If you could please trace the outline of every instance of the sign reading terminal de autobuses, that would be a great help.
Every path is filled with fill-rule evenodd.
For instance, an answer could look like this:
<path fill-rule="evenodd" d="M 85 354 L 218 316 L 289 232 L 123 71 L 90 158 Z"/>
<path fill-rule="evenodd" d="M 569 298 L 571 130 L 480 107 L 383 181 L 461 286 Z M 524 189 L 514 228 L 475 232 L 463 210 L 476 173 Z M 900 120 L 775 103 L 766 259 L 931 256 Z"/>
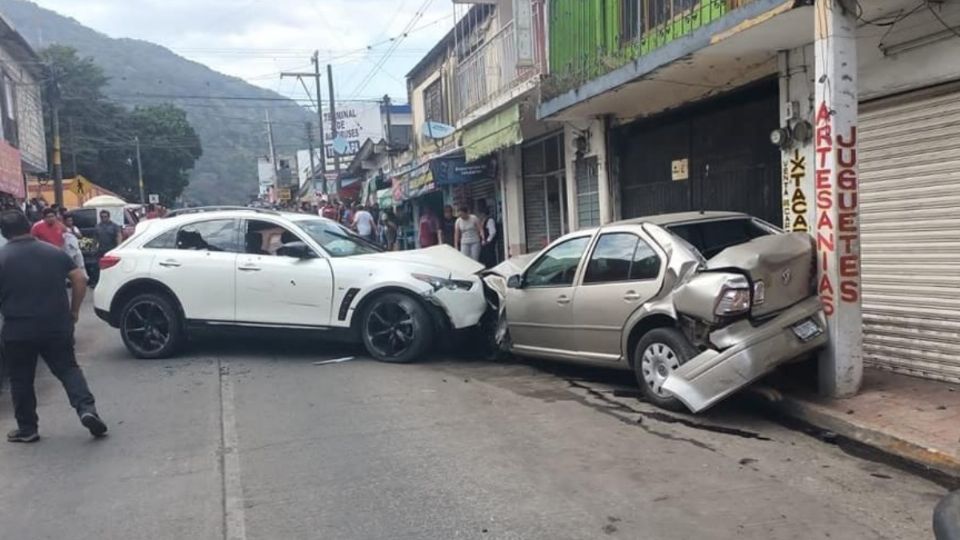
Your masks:
<path fill-rule="evenodd" d="M 334 156 L 339 156 L 341 169 L 346 168 L 368 138 L 374 141 L 379 141 L 384 138 L 384 121 L 381 111 L 381 104 L 377 101 L 345 101 L 336 103 L 336 124 L 337 138 L 342 139 L 346 143 L 343 148 L 335 148 L 333 130 L 332 118 L 328 109 L 324 109 L 324 137 L 326 158 L 326 167 L 328 171 L 335 171 Z"/>

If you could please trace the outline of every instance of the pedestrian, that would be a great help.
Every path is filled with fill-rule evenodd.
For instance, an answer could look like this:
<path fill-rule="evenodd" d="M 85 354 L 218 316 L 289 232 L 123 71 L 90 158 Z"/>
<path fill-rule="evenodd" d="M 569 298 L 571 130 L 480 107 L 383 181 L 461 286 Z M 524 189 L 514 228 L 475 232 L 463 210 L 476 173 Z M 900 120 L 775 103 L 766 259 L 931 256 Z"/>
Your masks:
<path fill-rule="evenodd" d="M 159 211 L 157 207 L 154 203 L 149 203 L 146 208 L 145 217 L 146 220 L 156 219 L 160 216 Z"/>
<path fill-rule="evenodd" d="M 63 236 L 64 240 L 64 250 L 71 258 L 74 263 L 84 274 L 84 279 L 88 278 L 85 267 L 84 258 L 80 244 L 80 239 L 83 238 L 82 233 L 79 228 L 74 225 L 74 216 L 69 213 L 65 215 L 63 220 L 64 228 Z"/>
<path fill-rule="evenodd" d="M 322 203 L 324 204 L 323 208 L 321 212 L 322 217 L 335 221 L 337 221 L 338 214 L 338 210 L 330 200 L 326 200 Z"/>
<path fill-rule="evenodd" d="M 353 204 L 349 202 L 342 203 L 341 223 L 348 226 L 353 225 L 354 209 Z"/>
<path fill-rule="evenodd" d="M 101 210 L 99 214 L 100 221 L 97 225 L 94 233 L 97 244 L 97 250 L 96 254 L 97 262 L 110 251 L 118 246 L 122 241 L 122 228 L 117 224 L 112 221 L 109 211 L 105 210 Z M 90 287 L 97 287 L 99 280 L 99 265 L 92 265 L 92 270 L 90 278 Z"/>
<path fill-rule="evenodd" d="M 481 243 L 483 236 L 480 221 L 476 216 L 470 213 L 469 209 L 465 206 L 461 206 L 459 210 L 459 217 L 456 221 L 455 226 L 455 243 L 460 252 L 475 260 L 479 261 L 481 248 Z"/>
<path fill-rule="evenodd" d="M 497 226 L 495 221 L 490 215 L 486 206 L 481 206 L 478 217 L 480 221 L 482 235 L 480 261 L 488 268 L 496 266 L 497 262 L 496 248 L 497 238 Z"/>
<path fill-rule="evenodd" d="M 396 217 L 394 215 L 392 210 L 385 210 L 381 216 L 381 229 L 383 230 L 385 250 L 390 251 L 394 251 L 397 249 L 398 225 Z"/>
<path fill-rule="evenodd" d="M 371 243 L 375 243 L 377 230 L 376 224 L 371 214 L 361 205 L 357 205 L 352 222 L 352 226 L 359 236 Z"/>
<path fill-rule="evenodd" d="M 420 212 L 420 218 L 418 226 L 418 233 L 420 248 L 425 248 L 434 246 L 439 244 L 441 240 L 441 232 L 439 222 L 434 214 L 432 209 L 428 206 L 422 206 Z"/>
<path fill-rule="evenodd" d="M 4 321 L 1 334 L 5 362 L 8 366 L 14 413 L 18 427 L 6 435 L 9 442 L 30 443 L 39 440 L 37 408 L 34 381 L 38 357 L 42 357 L 53 375 L 59 379 L 82 423 L 94 437 L 103 437 L 108 428 L 100 418 L 86 380 L 75 359 L 73 330 L 86 292 L 86 281 L 82 272 L 64 251 L 37 240 L 32 236 L 29 223 L 25 215 L 18 211 L 5 211 L 0 216 L 0 234 L 9 241 L 0 251 L 0 308 Z M 72 295 L 69 302 L 62 286 L 69 279 Z"/>
<path fill-rule="evenodd" d="M 443 215 L 441 219 L 441 239 L 442 243 L 452 246 L 455 246 L 455 228 L 456 218 L 452 205 L 445 205 L 443 209 Z"/>
<path fill-rule="evenodd" d="M 59 248 L 63 248 L 63 225 L 59 220 L 56 210 L 51 207 L 42 209 L 41 213 L 42 219 L 34 224 L 30 231 L 33 237 Z"/>

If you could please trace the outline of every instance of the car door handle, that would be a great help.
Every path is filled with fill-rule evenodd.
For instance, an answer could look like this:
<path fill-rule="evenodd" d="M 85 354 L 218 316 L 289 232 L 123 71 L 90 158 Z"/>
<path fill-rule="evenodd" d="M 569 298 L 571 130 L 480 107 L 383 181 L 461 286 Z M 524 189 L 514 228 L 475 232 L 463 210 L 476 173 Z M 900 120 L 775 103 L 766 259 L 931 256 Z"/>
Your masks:
<path fill-rule="evenodd" d="M 570 299 L 570 298 L 565 295 L 562 295 L 557 298 L 557 303 L 562 305 L 569 304 L 571 300 Z"/>
<path fill-rule="evenodd" d="M 633 291 L 628 291 L 623 297 L 625 301 L 633 302 L 634 301 L 640 300 L 641 296 L 635 292 Z"/>
<path fill-rule="evenodd" d="M 176 268 L 182 266 L 180 265 L 182 264 L 175 260 L 166 260 L 158 263 L 160 266 L 168 268 Z"/>
<path fill-rule="evenodd" d="M 237 268 L 239 271 L 248 272 L 257 272 L 261 271 L 261 268 L 256 266 L 241 266 Z"/>

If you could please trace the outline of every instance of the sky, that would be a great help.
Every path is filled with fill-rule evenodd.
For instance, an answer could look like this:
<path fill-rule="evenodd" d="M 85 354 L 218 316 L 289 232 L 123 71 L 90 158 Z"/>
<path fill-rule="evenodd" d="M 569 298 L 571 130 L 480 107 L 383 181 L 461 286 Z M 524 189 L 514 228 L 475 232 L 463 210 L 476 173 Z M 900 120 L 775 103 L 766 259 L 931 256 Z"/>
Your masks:
<path fill-rule="evenodd" d="M 311 71 L 310 56 L 319 49 L 321 64 L 332 63 L 338 99 L 379 98 L 388 93 L 397 103 L 406 101 L 405 75 L 453 25 L 454 8 L 450 0 L 33 0 L 42 6 L 73 18 L 85 25 L 110 36 L 142 39 L 162 45 L 182 56 L 204 64 L 220 72 L 242 78 L 253 84 L 299 99 L 307 98 L 305 91 L 296 79 L 280 79 L 280 71 Z M 374 69 L 395 44 L 396 48 L 386 59 L 380 69 Z"/>

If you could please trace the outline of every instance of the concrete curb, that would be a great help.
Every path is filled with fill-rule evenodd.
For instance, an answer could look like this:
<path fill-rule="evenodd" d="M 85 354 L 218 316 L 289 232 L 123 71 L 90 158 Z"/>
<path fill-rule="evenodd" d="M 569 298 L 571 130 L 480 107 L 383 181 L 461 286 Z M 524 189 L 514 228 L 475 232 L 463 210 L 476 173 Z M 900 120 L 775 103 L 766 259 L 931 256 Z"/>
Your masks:
<path fill-rule="evenodd" d="M 780 415 L 823 430 L 832 432 L 842 437 L 889 455 L 899 458 L 919 467 L 931 470 L 956 480 L 960 480 L 960 456 L 924 445 L 918 441 L 912 441 L 894 434 L 867 426 L 853 420 L 843 414 L 813 402 L 803 400 L 786 394 L 782 394 L 768 403 L 774 412 Z"/>

